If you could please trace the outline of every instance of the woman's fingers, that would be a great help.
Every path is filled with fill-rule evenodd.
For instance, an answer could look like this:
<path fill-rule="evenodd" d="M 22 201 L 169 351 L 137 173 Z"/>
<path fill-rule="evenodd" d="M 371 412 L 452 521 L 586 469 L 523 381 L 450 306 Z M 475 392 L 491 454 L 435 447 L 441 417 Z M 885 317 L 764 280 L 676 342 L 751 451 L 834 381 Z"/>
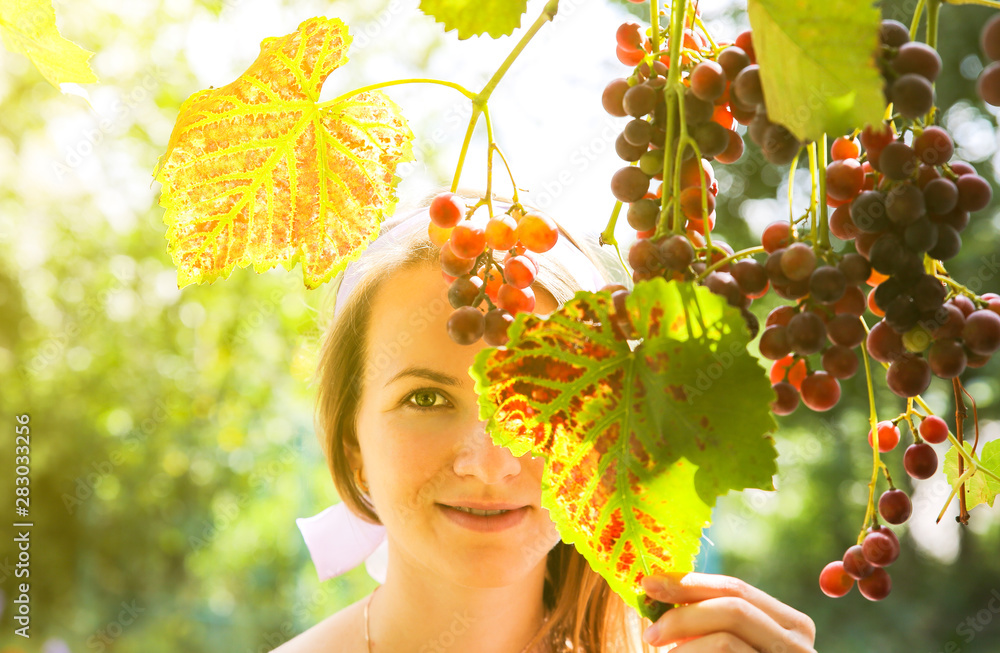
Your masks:
<path fill-rule="evenodd" d="M 644 639 L 654 646 L 662 646 L 688 638 L 697 637 L 702 639 L 722 633 L 727 633 L 748 645 L 750 650 L 767 651 L 779 650 L 788 653 L 813 653 L 811 638 L 807 642 L 804 634 L 784 628 L 757 606 L 741 598 L 724 596 L 700 601 L 668 610 L 647 632 Z"/>
<path fill-rule="evenodd" d="M 671 649 L 670 653 L 758 653 L 758 651 L 731 633 L 725 632 L 718 632 L 689 641 Z"/>
<path fill-rule="evenodd" d="M 649 596 L 661 602 L 679 604 L 693 603 L 711 598 L 726 597 L 739 598 L 757 607 L 784 628 L 798 632 L 807 637 L 810 644 L 815 638 L 815 625 L 811 618 L 778 600 L 761 590 L 737 578 L 724 575 L 692 572 L 649 576 L 643 578 L 644 589 Z"/>

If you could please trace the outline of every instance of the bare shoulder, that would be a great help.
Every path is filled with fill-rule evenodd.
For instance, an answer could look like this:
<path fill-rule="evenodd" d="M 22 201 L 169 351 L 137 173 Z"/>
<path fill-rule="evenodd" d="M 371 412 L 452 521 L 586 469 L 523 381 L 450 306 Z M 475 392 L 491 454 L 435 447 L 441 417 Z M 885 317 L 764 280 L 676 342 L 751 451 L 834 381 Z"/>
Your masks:
<path fill-rule="evenodd" d="M 365 650 L 364 634 L 361 629 L 364 605 L 367 596 L 360 600 L 338 611 L 275 649 L 271 653 L 326 653 L 334 651 L 345 653 Z"/>

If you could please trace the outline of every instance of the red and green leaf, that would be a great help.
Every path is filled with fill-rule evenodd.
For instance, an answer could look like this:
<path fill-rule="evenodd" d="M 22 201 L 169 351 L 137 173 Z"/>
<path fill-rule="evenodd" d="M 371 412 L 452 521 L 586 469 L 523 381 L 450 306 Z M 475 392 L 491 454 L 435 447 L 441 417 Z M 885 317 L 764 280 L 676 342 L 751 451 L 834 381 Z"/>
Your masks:
<path fill-rule="evenodd" d="M 315 289 L 357 258 L 378 233 L 380 224 L 395 208 L 396 166 L 412 157 L 412 134 L 398 107 L 380 91 L 362 92 L 331 103 L 317 104 L 321 88 L 328 75 L 347 61 L 346 53 L 352 39 L 339 19 L 313 18 L 303 22 L 293 34 L 263 39 L 259 58 L 237 80 L 223 87 L 197 92 L 184 102 L 155 178 L 164 185 L 159 203 L 164 207 L 169 251 L 178 270 L 178 287 L 226 278 L 237 264 L 263 272 L 281 262 L 288 270 L 301 261 L 306 287 Z"/>
<path fill-rule="evenodd" d="M 768 433 L 777 427 L 768 409 L 774 397 L 765 371 L 746 349 L 749 334 L 739 313 L 702 287 L 658 278 L 637 284 L 627 301 L 629 315 L 642 340 L 634 348 L 614 335 L 610 320 L 613 308 L 609 292 L 581 292 L 546 319 L 519 313 L 509 332 L 510 340 L 504 348 L 488 348 L 479 353 L 471 370 L 480 398 L 480 419 L 488 420 L 493 440 L 519 456 L 527 452 L 546 458 L 542 500 L 565 541 L 573 544 L 626 602 L 639 610 L 643 576 L 671 570 L 690 571 L 717 496 L 748 487 L 771 489 L 777 452 Z"/>

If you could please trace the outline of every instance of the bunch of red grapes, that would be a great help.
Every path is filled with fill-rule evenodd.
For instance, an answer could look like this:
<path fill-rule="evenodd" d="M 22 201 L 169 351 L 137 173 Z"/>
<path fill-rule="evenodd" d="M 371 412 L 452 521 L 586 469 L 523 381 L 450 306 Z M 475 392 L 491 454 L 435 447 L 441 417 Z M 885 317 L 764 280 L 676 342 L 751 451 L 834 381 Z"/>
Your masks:
<path fill-rule="evenodd" d="M 429 207 L 431 222 L 428 229 L 432 242 L 440 247 L 440 260 L 443 278 L 449 283 L 448 298 L 454 310 L 447 323 L 447 331 L 453 342 L 468 346 L 482 339 L 490 346 L 502 346 L 508 341 L 507 328 L 518 312 L 532 312 L 536 303 L 532 287 L 538 268 L 528 252 L 542 253 L 551 249 L 559 239 L 558 226 L 543 213 L 524 212 L 516 203 L 504 214 L 492 218 L 484 225 L 474 219 L 461 197 L 446 191 L 436 196 Z M 485 300 L 486 314 L 480 308 Z"/>
<path fill-rule="evenodd" d="M 622 168 L 612 177 L 611 191 L 618 200 L 628 204 L 627 220 L 638 236 L 627 253 L 635 282 L 663 276 L 669 279 L 692 279 L 734 252 L 728 245 L 715 239 L 710 250 L 704 235 L 714 228 L 717 187 L 711 161 L 727 164 L 737 161 L 743 154 L 744 144 L 735 123 L 749 124 L 755 114 L 750 104 L 738 104 L 733 95 L 737 78 L 747 69 L 756 69 L 750 31 L 740 34 L 735 43 L 718 51 L 717 57 L 700 33 L 685 28 L 683 48 L 700 53 L 703 59 L 695 65 L 686 54 L 681 59 L 681 79 L 686 88 L 677 114 L 698 148 L 684 147 L 679 174 L 679 196 L 673 197 L 671 180 L 663 181 L 664 156 L 674 157 L 679 145 L 679 130 L 672 143 L 666 145 L 667 105 L 664 93 L 669 61 L 665 55 L 650 62 L 651 42 L 636 23 L 624 23 L 617 30 L 617 56 L 622 63 L 637 67 L 628 78 L 615 79 L 606 86 L 602 99 L 605 110 L 615 117 L 632 117 L 616 140 L 615 148 L 620 159 L 635 164 Z M 742 285 L 732 274 L 728 262 L 705 277 L 704 285 L 741 310 L 752 335 L 757 335 L 758 319 L 747 310 L 752 299 L 766 293 L 768 281 L 744 276 Z M 653 238 L 661 216 L 675 201 L 684 220 L 684 232 Z M 649 190 L 653 180 L 663 182 L 653 191 Z M 627 334 L 628 322 L 620 325 Z"/>
<path fill-rule="evenodd" d="M 865 598 L 875 601 L 885 599 L 891 591 L 891 579 L 885 568 L 897 559 L 900 551 L 898 539 L 890 529 L 877 523 L 867 531 L 861 543 L 849 547 L 841 560 L 831 562 L 820 572 L 819 583 L 822 592 L 831 597 L 845 596 L 857 581 L 859 590 Z M 904 468 L 909 476 L 916 479 L 929 479 L 937 471 L 938 461 L 936 451 L 929 445 L 944 442 L 948 434 L 948 425 L 939 417 L 930 415 L 923 418 L 918 428 L 917 441 L 906 449 L 903 459 Z M 891 486 L 878 500 L 878 513 L 886 523 L 896 525 L 906 523 L 912 512 L 912 504 L 908 494 Z M 879 452 L 888 452 L 895 448 L 901 438 L 898 426 L 890 421 L 882 421 L 877 426 Z M 869 432 L 869 444 L 874 447 L 874 436 Z"/>

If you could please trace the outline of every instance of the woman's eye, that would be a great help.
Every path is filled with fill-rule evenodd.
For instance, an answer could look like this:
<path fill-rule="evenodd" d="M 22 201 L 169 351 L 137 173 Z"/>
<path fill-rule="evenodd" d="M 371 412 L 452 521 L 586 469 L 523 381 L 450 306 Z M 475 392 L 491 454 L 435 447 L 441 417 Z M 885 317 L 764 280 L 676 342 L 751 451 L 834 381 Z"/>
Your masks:
<path fill-rule="evenodd" d="M 441 393 L 433 390 L 424 389 L 415 391 L 408 396 L 405 403 L 408 407 L 418 410 L 436 410 L 442 408 L 447 407 L 447 401 Z M 435 401 L 439 398 L 444 399 L 445 404 L 439 404 Z"/>

